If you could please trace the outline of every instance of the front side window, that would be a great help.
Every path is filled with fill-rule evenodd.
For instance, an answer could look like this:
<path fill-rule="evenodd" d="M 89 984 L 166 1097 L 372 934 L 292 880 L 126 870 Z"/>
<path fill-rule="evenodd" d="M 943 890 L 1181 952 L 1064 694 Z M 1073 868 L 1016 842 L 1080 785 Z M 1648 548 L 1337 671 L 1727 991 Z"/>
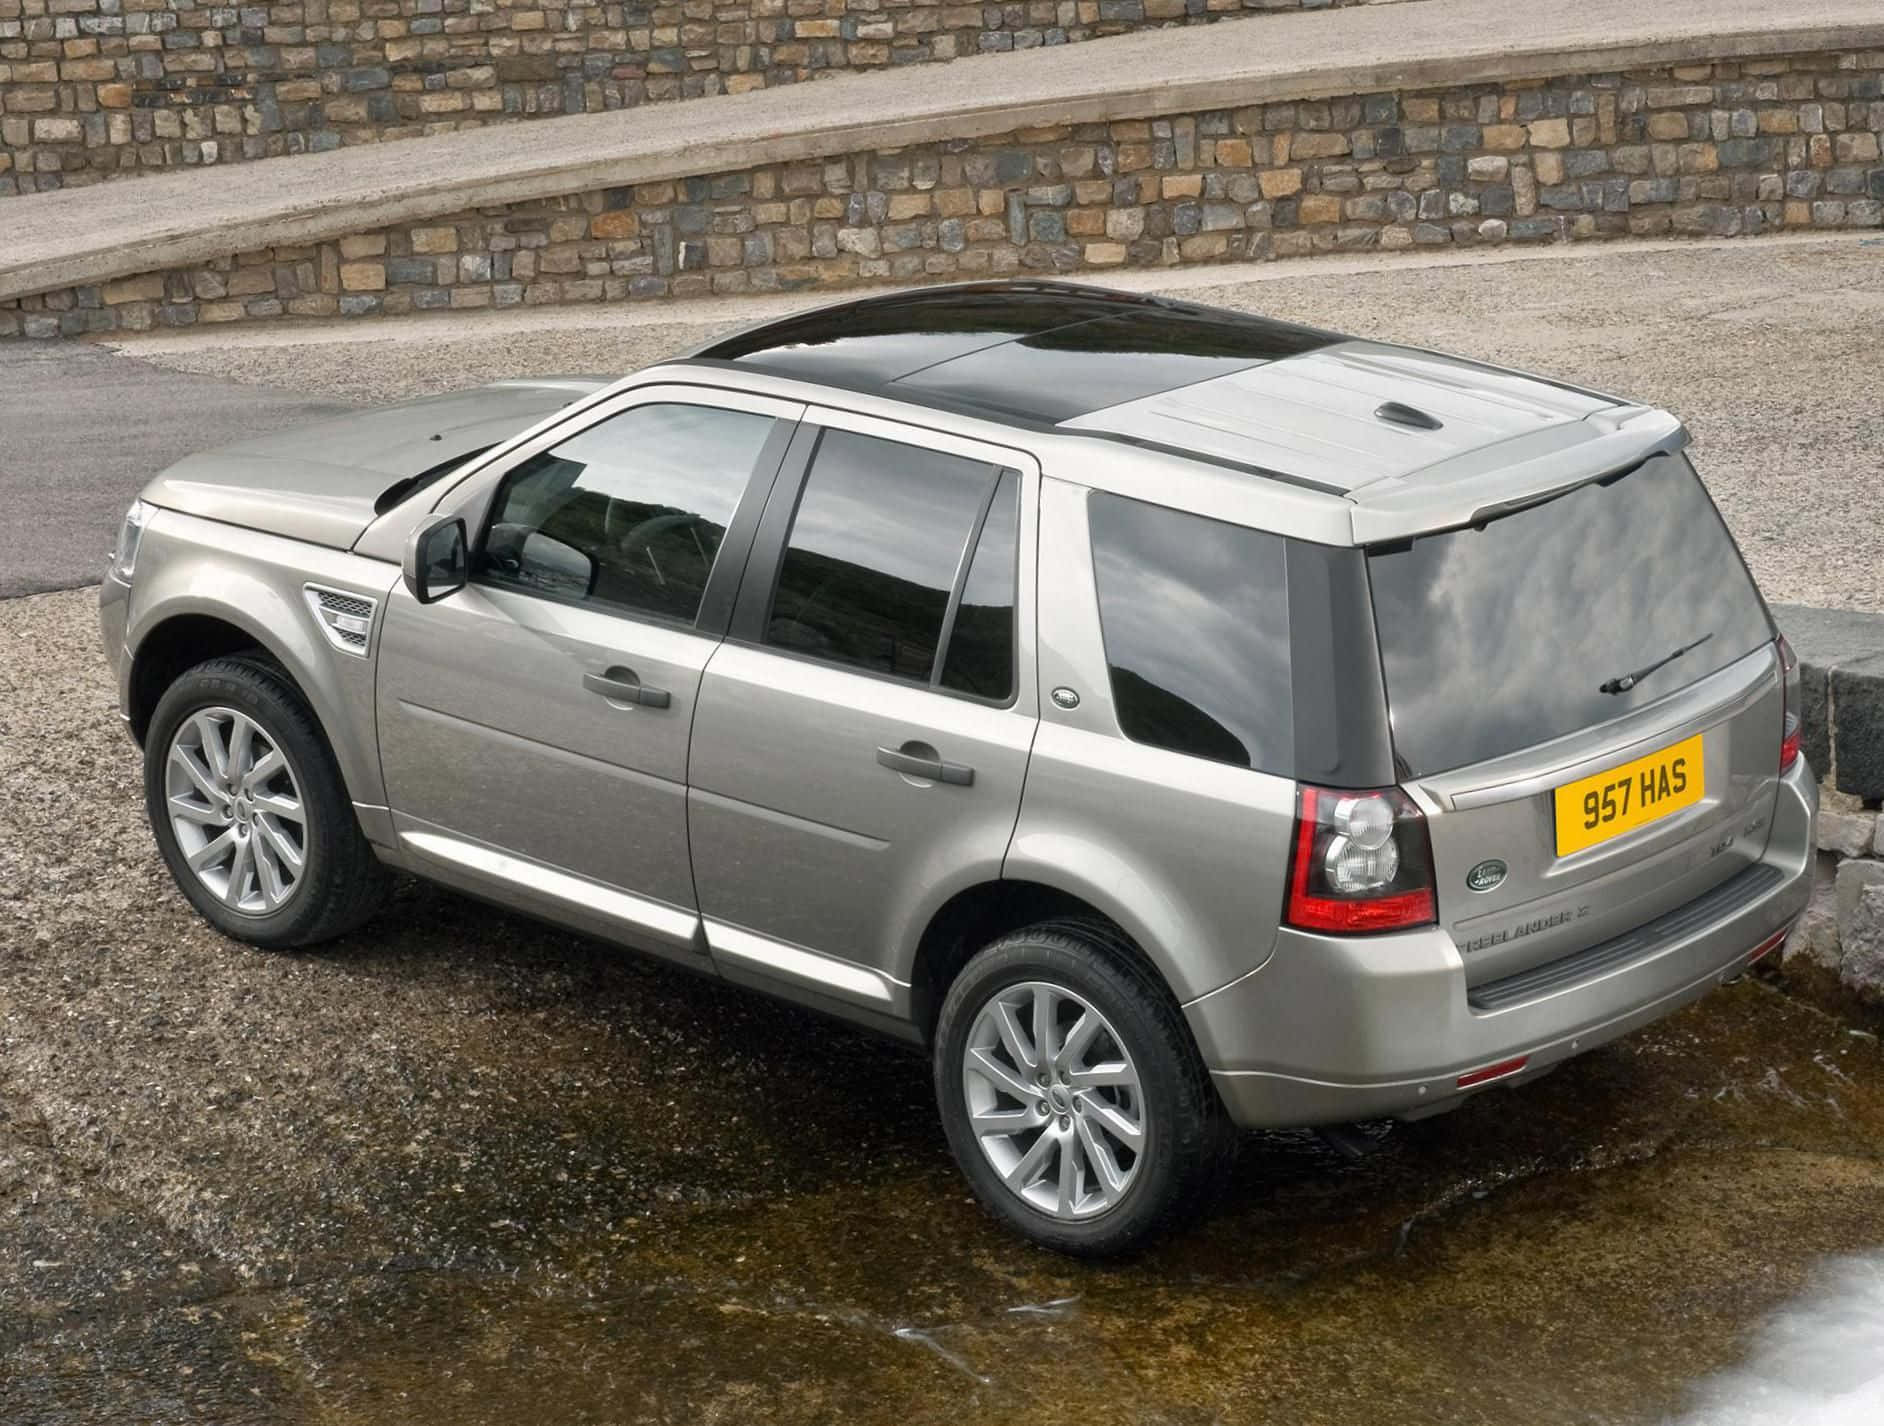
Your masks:
<path fill-rule="evenodd" d="M 1003 701 L 1013 690 L 1013 622 L 1018 514 L 1018 478 L 991 465 L 874 437 L 830 429 L 823 433 L 799 501 L 781 564 L 765 634 L 767 644 L 862 670 Z"/>
<path fill-rule="evenodd" d="M 525 461 L 505 477 L 495 498 L 479 565 L 480 580 L 537 594 L 685 622 L 695 619 L 721 542 L 775 421 L 771 416 L 690 404 L 664 403 L 630 408 Z"/>
<path fill-rule="evenodd" d="M 1293 719 L 1285 541 L 1279 536 L 1110 494 L 1094 493 L 1088 506 L 1093 560 L 1112 695 L 1122 731 L 1134 741 L 1238 766 L 1285 772 L 1293 760 Z"/>

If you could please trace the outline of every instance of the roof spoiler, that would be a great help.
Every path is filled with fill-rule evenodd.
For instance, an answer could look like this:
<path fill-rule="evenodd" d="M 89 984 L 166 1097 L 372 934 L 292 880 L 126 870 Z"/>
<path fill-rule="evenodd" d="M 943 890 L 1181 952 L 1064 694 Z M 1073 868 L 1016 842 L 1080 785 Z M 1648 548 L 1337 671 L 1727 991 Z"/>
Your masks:
<path fill-rule="evenodd" d="M 1690 442 L 1687 430 L 1674 416 L 1656 408 L 1630 405 L 1602 409 L 1577 422 L 1513 438 L 1422 469 L 1350 491 L 1352 532 L 1356 543 L 1368 544 L 1469 526 L 1546 501 L 1575 488 L 1627 470 L 1656 454 L 1678 452 Z"/>

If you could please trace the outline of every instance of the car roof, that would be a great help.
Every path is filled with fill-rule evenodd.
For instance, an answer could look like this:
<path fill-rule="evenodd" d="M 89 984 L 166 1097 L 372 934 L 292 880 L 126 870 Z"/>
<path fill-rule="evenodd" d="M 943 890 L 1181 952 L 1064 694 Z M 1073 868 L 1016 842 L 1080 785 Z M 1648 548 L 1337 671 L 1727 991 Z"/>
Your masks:
<path fill-rule="evenodd" d="M 689 353 L 686 362 L 845 391 L 1022 430 L 1119 442 L 1322 493 L 1371 512 L 1353 522 L 1355 539 L 1422 525 L 1428 517 L 1466 518 L 1481 507 L 1607 473 L 1687 439 L 1673 418 L 1610 396 L 1479 362 L 1178 300 L 1044 279 L 937 286 L 845 302 L 747 328 Z"/>

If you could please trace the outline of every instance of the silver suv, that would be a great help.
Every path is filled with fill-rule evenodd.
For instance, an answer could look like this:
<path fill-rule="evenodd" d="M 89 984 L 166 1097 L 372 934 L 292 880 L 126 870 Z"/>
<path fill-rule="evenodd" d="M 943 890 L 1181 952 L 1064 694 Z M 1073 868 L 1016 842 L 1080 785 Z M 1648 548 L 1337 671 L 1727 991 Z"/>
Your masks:
<path fill-rule="evenodd" d="M 1116 1252 L 1193 1208 L 1222 1172 L 1238 1126 L 1324 1126 L 1437 1113 L 1490 1086 L 1513 1087 L 1692 1000 L 1780 944 L 1808 899 L 1817 790 L 1800 753 L 1795 665 L 1666 413 L 1505 369 L 1186 304 L 1047 282 L 941 288 L 850 303 L 756 328 L 622 380 L 516 381 L 346 418 L 187 459 L 152 482 L 127 518 L 101 609 L 126 721 L 143 748 L 151 826 L 184 895 L 222 932 L 264 948 L 298 947 L 357 928 L 381 905 L 396 868 L 926 1046 L 948 1141 L 982 1202 L 1027 1237 L 1069 1253 Z"/>

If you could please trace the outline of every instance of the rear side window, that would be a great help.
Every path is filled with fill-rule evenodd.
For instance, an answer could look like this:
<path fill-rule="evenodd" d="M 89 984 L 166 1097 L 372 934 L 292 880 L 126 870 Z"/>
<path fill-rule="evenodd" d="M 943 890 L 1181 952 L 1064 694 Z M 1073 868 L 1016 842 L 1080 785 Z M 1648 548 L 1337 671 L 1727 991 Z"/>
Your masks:
<path fill-rule="evenodd" d="M 875 437 L 828 429 L 821 437 L 788 536 L 766 629 L 766 643 L 848 667 L 1000 700 L 1013 693 L 1014 529 L 1018 518 L 1018 480 L 994 466 Z"/>
<path fill-rule="evenodd" d="M 1368 565 L 1396 754 L 1407 776 L 1429 774 L 1492 759 L 1598 724 L 1672 693 L 1750 653 L 1773 637 L 1763 605 L 1727 530 L 1692 467 L 1683 456 L 1659 456 L 1622 475 L 1487 523 L 1369 550 Z"/>
<path fill-rule="evenodd" d="M 1285 541 L 1279 536 L 1106 493 L 1094 493 L 1088 506 L 1093 559 L 1112 694 L 1122 731 L 1134 741 L 1239 766 L 1287 773 L 1294 758 Z"/>

